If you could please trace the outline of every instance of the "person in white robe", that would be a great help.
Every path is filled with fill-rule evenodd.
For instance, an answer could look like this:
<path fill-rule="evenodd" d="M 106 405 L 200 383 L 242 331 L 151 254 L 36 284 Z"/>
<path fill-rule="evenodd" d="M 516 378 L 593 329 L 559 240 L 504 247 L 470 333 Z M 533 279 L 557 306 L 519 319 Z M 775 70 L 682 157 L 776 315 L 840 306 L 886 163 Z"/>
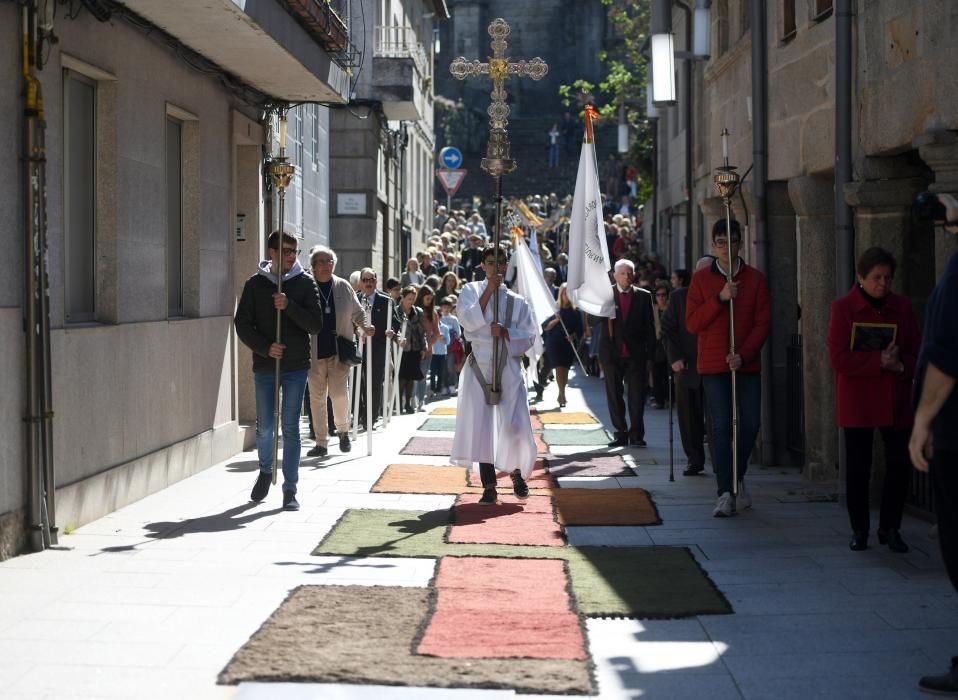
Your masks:
<path fill-rule="evenodd" d="M 505 355 L 500 383 L 501 393 L 497 405 L 487 405 L 484 389 L 469 360 L 460 372 L 456 427 L 450 462 L 479 472 L 485 489 L 480 504 L 491 505 L 496 502 L 496 471 L 511 474 L 515 494 L 521 498 L 528 495 L 527 480 L 535 466 L 536 448 L 532 431 L 522 359 L 537 337 L 537 330 L 526 300 L 505 287 L 502 281 L 506 268 L 506 251 L 489 246 L 484 250 L 482 267 L 486 275 L 486 280 L 468 283 L 463 287 L 457 303 L 457 316 L 485 382 L 490 384 L 492 377 L 493 338 L 499 338 L 499 352 Z M 495 323 L 493 294 L 497 288 L 499 296 L 499 323 Z M 511 317 L 506 317 L 511 296 Z"/>

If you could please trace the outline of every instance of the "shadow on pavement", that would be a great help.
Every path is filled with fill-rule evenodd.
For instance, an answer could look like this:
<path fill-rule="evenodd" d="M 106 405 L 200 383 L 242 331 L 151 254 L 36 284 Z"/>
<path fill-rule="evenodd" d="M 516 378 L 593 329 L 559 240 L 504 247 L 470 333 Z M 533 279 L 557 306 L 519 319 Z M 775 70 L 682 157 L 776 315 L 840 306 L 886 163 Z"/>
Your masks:
<path fill-rule="evenodd" d="M 128 545 L 102 548 L 100 552 L 111 553 L 119 553 L 132 551 L 140 545 L 156 539 L 172 539 L 191 534 L 225 532 L 241 529 L 251 522 L 283 512 L 283 508 L 275 508 L 242 515 L 260 504 L 249 502 L 216 514 L 179 521 L 159 521 L 147 524 L 143 527 L 148 531 L 144 542 Z"/>
<path fill-rule="evenodd" d="M 226 471 L 236 473 L 245 472 L 252 472 L 258 470 L 259 464 L 257 460 L 248 460 L 244 461 L 239 461 L 230 463 L 226 467 Z"/>

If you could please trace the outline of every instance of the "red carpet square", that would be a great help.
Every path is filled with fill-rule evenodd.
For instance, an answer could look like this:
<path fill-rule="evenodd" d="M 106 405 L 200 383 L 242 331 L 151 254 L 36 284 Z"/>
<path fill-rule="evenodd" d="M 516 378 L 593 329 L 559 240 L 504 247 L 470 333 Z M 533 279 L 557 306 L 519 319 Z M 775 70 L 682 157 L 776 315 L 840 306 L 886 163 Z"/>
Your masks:
<path fill-rule="evenodd" d="M 377 493 L 456 494 L 465 493 L 482 493 L 480 479 L 476 473 L 474 483 L 467 477 L 467 473 L 471 474 L 465 467 L 447 465 L 405 464 L 392 464 L 387 466 L 370 491 Z M 540 470 L 537 474 L 539 478 L 530 483 L 530 494 L 535 495 L 551 495 L 552 491 L 549 485 L 554 483 L 543 470 L 540 462 Z M 503 474 L 502 489 L 513 489 L 508 475 Z"/>
<path fill-rule="evenodd" d="M 453 438 L 445 437 L 413 437 L 407 443 L 400 452 L 400 454 L 409 455 L 450 456 Z"/>
<path fill-rule="evenodd" d="M 417 650 L 420 654 L 451 658 L 526 658 L 583 660 L 587 658 L 581 621 L 572 608 L 564 562 L 560 560 L 469 557 L 444 557 L 440 562 L 435 582 L 437 592 L 434 611 Z"/>
<path fill-rule="evenodd" d="M 561 547 L 565 545 L 561 529 L 553 515 L 552 499 L 547 496 L 531 496 L 523 501 L 510 494 L 500 493 L 497 505 L 488 506 L 478 505 L 480 494 L 461 494 L 452 510 L 452 522 L 446 538 L 449 543 L 496 544 L 546 546 Z"/>
<path fill-rule="evenodd" d="M 530 489 L 535 488 L 556 488 L 557 484 L 552 476 L 544 470 L 544 459 L 536 459 L 536 463 L 530 478 L 527 483 Z M 501 490 L 512 491 L 512 482 L 509 474 L 505 472 L 497 472 L 497 487 Z M 469 470 L 469 485 L 475 487 L 482 487 L 481 480 L 479 473 Z"/>

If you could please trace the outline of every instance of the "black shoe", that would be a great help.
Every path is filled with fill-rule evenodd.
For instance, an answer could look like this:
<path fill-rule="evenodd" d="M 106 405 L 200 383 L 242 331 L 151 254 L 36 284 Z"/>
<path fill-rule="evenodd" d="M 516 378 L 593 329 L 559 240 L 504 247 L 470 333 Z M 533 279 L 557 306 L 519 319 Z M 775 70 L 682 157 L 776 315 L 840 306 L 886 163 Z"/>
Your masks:
<path fill-rule="evenodd" d="M 495 505 L 497 501 L 497 491 L 495 487 L 485 487 L 483 493 L 483 494 L 478 503 L 484 506 Z"/>
<path fill-rule="evenodd" d="M 849 544 L 850 549 L 853 551 L 861 551 L 867 549 L 868 533 L 866 532 L 855 532 Z"/>
<path fill-rule="evenodd" d="M 283 509 L 290 511 L 297 511 L 300 509 L 300 505 L 296 498 L 296 491 L 283 491 Z"/>
<path fill-rule="evenodd" d="M 702 474 L 704 471 L 704 466 L 695 466 L 689 465 L 683 472 L 683 476 L 696 476 Z"/>
<path fill-rule="evenodd" d="M 308 457 L 323 457 L 327 456 L 328 452 L 327 447 L 323 446 L 316 445 L 306 453 Z"/>
<path fill-rule="evenodd" d="M 350 452 L 351 448 L 351 442 L 348 434 L 342 434 L 339 439 L 339 447 L 341 452 L 346 453 Z"/>
<path fill-rule="evenodd" d="M 920 679 L 918 684 L 920 689 L 925 692 L 943 695 L 958 695 L 958 657 L 952 657 L 950 669 L 945 674 L 924 676 Z"/>
<path fill-rule="evenodd" d="M 885 530 L 879 529 L 877 533 L 880 544 L 887 545 L 891 551 L 898 553 L 908 553 L 909 547 L 902 539 L 898 530 Z"/>
<path fill-rule="evenodd" d="M 629 443 L 631 446 L 640 447 L 645 447 L 648 445 L 644 439 L 634 438 L 630 438 Z"/>
<path fill-rule="evenodd" d="M 521 474 L 520 470 L 516 469 L 510 475 L 512 482 L 515 496 L 521 499 L 527 498 L 529 495 L 529 489 L 527 484 Z"/>
<path fill-rule="evenodd" d="M 272 476 L 271 472 L 266 472 L 260 471 L 258 475 L 257 479 L 251 492 L 250 499 L 255 502 L 261 502 L 266 498 L 272 482 Z"/>
<path fill-rule="evenodd" d="M 627 435 L 623 434 L 617 434 L 614 440 L 608 443 L 608 447 L 623 447 L 628 445 L 628 440 Z"/>

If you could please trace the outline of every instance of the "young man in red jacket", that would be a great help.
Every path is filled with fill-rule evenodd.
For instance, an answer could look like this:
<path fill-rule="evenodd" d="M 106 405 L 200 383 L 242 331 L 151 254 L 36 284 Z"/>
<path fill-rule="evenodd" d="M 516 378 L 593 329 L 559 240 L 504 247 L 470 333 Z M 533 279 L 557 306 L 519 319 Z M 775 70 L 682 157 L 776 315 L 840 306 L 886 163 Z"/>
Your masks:
<path fill-rule="evenodd" d="M 720 219 L 712 229 L 712 252 L 716 259 L 712 265 L 695 273 L 687 297 L 686 324 L 688 331 L 698 336 L 697 365 L 703 382 L 708 410 L 712 421 L 712 436 L 719 498 L 713 513 L 714 517 L 728 517 L 751 506 L 751 498 L 745 487 L 744 480 L 749 458 L 760 427 L 761 383 L 761 350 L 768 335 L 770 324 L 770 300 L 765 276 L 738 256 L 741 246 L 741 235 L 738 221 L 731 221 L 731 232 L 726 232 L 726 220 Z M 733 496 L 732 451 L 732 371 L 735 371 L 738 412 L 738 496 Z M 730 352 L 730 303 L 734 298 L 735 353 Z M 732 282 L 727 281 L 728 270 L 732 270 Z"/>

